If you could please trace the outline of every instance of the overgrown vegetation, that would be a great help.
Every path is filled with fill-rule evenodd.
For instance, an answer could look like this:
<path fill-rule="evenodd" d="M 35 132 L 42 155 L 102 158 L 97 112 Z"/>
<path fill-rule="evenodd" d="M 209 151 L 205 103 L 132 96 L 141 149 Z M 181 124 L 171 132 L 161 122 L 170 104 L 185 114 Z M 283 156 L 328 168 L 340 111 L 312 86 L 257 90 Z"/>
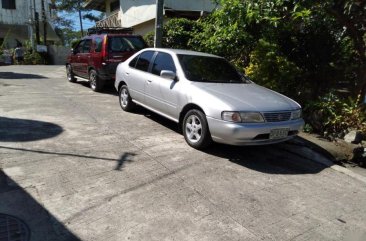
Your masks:
<path fill-rule="evenodd" d="M 358 99 L 355 100 L 351 98 L 346 99 L 342 99 L 337 96 L 334 91 L 333 91 L 320 98 L 315 101 L 310 102 L 305 109 L 305 118 L 312 128 L 311 131 L 315 131 L 331 139 L 337 138 L 343 138 L 351 129 L 356 129 L 366 134 L 366 115 L 365 108 L 358 104 Z"/>
<path fill-rule="evenodd" d="M 224 57 L 237 66 L 240 71 L 244 71 L 255 82 L 273 89 L 293 98 L 306 107 L 305 116 L 308 122 L 307 129 L 311 129 L 326 135 L 342 135 L 350 129 L 360 129 L 365 131 L 365 125 L 364 110 L 361 105 L 366 89 L 366 1 L 350 0 L 327 0 L 323 1 L 303 0 L 261 0 L 257 1 L 245 0 L 216 0 L 221 6 L 207 17 L 196 21 L 172 19 L 164 28 L 163 47 L 184 48 L 216 54 Z M 153 38 L 151 34 L 146 38 L 152 43 Z M 318 100 L 311 104 L 309 100 Z M 337 91 L 343 89 L 342 93 Z"/>

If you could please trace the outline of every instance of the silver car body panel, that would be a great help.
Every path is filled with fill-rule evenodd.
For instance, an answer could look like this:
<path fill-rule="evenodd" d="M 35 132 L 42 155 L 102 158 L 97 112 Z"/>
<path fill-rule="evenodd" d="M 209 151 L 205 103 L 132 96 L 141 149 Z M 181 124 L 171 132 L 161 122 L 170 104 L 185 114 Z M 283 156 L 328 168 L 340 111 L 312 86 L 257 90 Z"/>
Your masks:
<path fill-rule="evenodd" d="M 177 54 L 208 56 L 217 58 L 218 56 L 202 53 L 182 50 L 162 49 L 146 49 L 137 53 L 118 66 L 116 76 L 115 86 L 118 91 L 121 82 L 125 82 L 129 88 L 130 94 L 134 102 L 156 113 L 176 122 L 180 122 L 180 116 L 185 106 L 190 105 L 195 105 L 201 108 L 206 115 L 210 132 L 213 140 L 217 142 L 235 145 L 254 145 L 275 143 L 287 140 L 295 136 L 305 123 L 302 119 L 274 122 L 254 123 L 235 123 L 222 120 L 221 115 L 223 111 L 252 111 L 264 113 L 269 112 L 286 112 L 301 109 L 300 105 L 291 99 L 283 95 L 253 83 L 216 83 L 194 82 L 186 79 L 184 72 L 180 65 Z M 176 69 L 177 80 L 172 80 L 166 79 L 159 76 L 130 67 L 128 63 L 144 51 L 155 51 L 167 53 L 172 56 Z M 285 138 L 277 139 L 255 139 L 259 136 L 269 134 L 271 130 L 285 128 L 294 134 Z"/>

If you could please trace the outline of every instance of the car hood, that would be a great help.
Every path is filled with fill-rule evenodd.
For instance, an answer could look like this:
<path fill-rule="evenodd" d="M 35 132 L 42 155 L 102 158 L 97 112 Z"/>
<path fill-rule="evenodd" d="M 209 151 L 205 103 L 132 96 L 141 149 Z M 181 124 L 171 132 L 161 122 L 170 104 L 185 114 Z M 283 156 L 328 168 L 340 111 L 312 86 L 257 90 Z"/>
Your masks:
<path fill-rule="evenodd" d="M 240 83 L 241 84 L 229 83 L 210 83 L 194 82 L 193 84 L 199 91 L 201 96 L 207 100 L 207 96 L 213 97 L 217 99 L 216 104 L 220 103 L 227 107 L 231 108 L 231 110 L 240 111 L 259 111 L 263 112 L 270 111 L 276 111 L 293 110 L 301 108 L 299 104 L 291 99 L 283 95 L 253 83 L 246 84 Z"/>

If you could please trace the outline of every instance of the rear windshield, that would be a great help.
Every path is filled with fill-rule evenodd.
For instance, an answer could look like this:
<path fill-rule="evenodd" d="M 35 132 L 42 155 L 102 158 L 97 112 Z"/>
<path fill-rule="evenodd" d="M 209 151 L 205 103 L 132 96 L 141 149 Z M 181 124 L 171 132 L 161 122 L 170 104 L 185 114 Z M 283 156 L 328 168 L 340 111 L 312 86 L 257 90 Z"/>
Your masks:
<path fill-rule="evenodd" d="M 242 83 L 248 81 L 242 76 L 241 76 L 233 66 L 223 58 L 205 56 L 191 55 L 178 55 L 178 58 L 185 74 L 186 78 L 192 81 L 203 82 L 229 83 Z"/>
<path fill-rule="evenodd" d="M 108 42 L 108 51 L 111 52 L 120 52 L 133 51 L 137 51 L 142 49 L 146 47 L 145 43 L 141 37 L 133 36 L 112 36 L 114 37 L 109 37 Z"/>

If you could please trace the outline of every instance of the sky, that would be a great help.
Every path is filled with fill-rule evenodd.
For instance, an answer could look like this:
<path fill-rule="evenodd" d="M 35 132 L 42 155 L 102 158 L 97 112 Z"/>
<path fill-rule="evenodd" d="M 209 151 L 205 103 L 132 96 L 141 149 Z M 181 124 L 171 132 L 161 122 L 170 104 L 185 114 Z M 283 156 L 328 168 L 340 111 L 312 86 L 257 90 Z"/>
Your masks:
<path fill-rule="evenodd" d="M 81 30 L 80 29 L 80 26 L 79 15 L 76 11 L 76 13 L 69 14 L 71 13 L 69 13 L 62 12 L 58 14 L 60 14 L 68 19 L 72 20 L 74 26 L 74 30 L 77 31 Z M 87 19 L 82 19 L 83 27 L 84 31 L 85 31 L 89 28 L 93 27 L 95 24 L 95 22 L 90 21 Z M 91 13 L 95 15 L 99 15 L 101 13 L 97 11 L 91 11 Z"/>

